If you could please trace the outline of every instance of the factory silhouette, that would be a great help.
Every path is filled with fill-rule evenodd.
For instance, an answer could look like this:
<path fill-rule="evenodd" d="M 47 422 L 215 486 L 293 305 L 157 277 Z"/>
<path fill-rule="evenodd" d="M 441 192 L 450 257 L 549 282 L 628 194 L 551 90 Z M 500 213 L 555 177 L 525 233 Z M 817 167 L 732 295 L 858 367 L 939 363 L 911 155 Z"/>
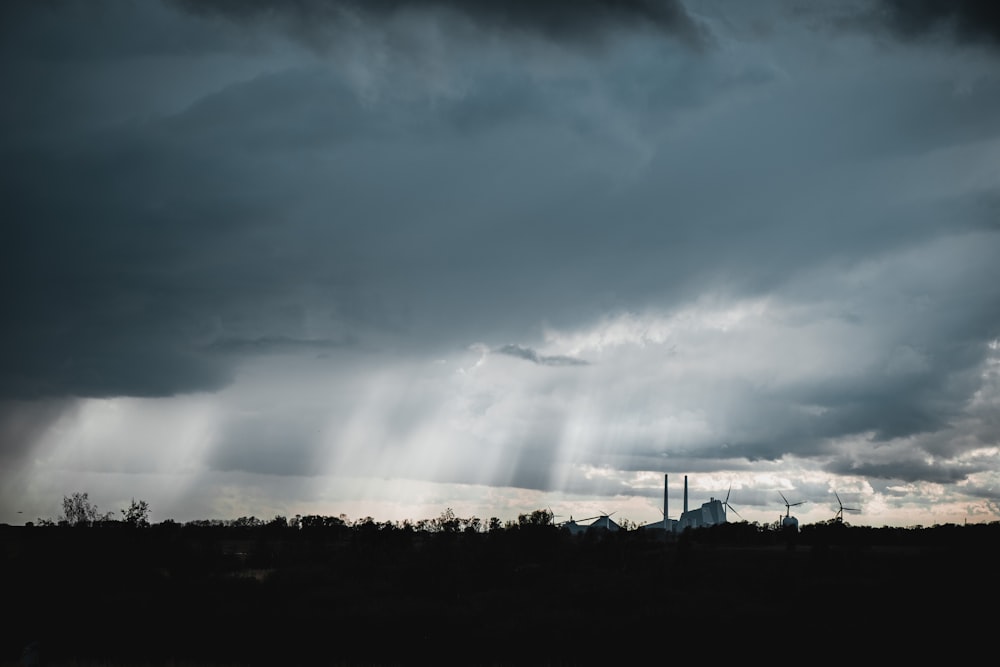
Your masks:
<path fill-rule="evenodd" d="M 656 531 L 663 531 L 668 534 L 677 534 L 689 529 L 702 528 L 727 523 L 727 510 L 731 511 L 739 516 L 735 509 L 729 504 L 729 492 L 724 500 L 713 498 L 694 509 L 689 509 L 688 484 L 688 476 L 684 475 L 683 509 L 679 519 L 669 519 L 668 475 L 664 473 L 664 486 L 662 516 L 661 520 L 639 526 L 639 530 Z M 557 525 L 573 534 L 581 534 L 591 530 L 599 529 L 613 531 L 622 530 L 622 527 L 611 519 L 611 513 L 579 520 L 570 519 Z M 786 516 L 788 523 L 783 520 L 783 526 L 799 526 L 795 517 Z M 582 523 L 593 519 L 593 524 Z"/>

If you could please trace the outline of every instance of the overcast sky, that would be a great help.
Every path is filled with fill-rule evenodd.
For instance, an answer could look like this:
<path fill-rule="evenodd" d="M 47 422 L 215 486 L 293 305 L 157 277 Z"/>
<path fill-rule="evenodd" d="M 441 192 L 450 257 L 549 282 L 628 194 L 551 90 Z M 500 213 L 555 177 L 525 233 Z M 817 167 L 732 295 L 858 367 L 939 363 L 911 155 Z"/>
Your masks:
<path fill-rule="evenodd" d="M 741 519 L 770 523 L 786 512 L 783 494 L 805 524 L 834 518 L 839 494 L 854 524 L 907 526 L 1000 520 L 1000 14 L 992 2 L 485 0 L 302 0 L 22 1 L 0 3 L 0 292 L 0 523 L 58 517 L 63 496 L 81 490 L 104 511 L 147 499 L 155 521 L 309 514 L 392 520 L 434 518 L 450 507 L 458 516 L 515 519 L 519 513 L 550 507 L 560 520 L 608 512 L 641 524 L 661 518 L 664 474 L 670 475 L 670 518 L 679 516 L 686 474 L 691 506 L 726 495 Z"/>

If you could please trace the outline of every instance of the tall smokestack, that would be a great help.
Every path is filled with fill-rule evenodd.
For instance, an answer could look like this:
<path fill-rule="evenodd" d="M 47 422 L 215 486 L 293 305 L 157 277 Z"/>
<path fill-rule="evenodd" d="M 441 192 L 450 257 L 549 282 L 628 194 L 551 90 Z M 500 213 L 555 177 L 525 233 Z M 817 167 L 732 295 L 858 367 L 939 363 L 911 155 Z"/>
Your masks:
<path fill-rule="evenodd" d="M 668 476 L 666 473 L 664 476 L 664 484 L 663 507 L 663 513 L 664 529 L 667 525 L 668 513 Z"/>
<path fill-rule="evenodd" d="M 687 475 L 685 475 L 684 480 L 684 488 L 683 505 L 683 509 L 684 513 L 688 513 L 688 482 Z"/>

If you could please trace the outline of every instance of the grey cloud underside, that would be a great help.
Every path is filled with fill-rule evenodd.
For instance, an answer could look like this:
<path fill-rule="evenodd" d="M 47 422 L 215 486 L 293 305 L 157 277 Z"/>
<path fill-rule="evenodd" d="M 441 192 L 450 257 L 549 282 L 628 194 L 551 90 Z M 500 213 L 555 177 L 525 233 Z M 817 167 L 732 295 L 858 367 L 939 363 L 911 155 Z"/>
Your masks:
<path fill-rule="evenodd" d="M 920 481 L 945 485 L 966 481 L 970 474 L 991 469 L 986 466 L 960 466 L 930 465 L 918 460 L 908 461 L 897 460 L 890 463 L 875 463 L 852 461 L 839 461 L 835 464 L 825 466 L 826 471 L 837 474 L 862 476 L 866 478 L 900 480 L 907 482 L 916 482 Z"/>
<path fill-rule="evenodd" d="M 527 360 L 540 365 L 555 366 L 573 366 L 588 365 L 586 361 L 578 358 L 562 355 L 541 355 L 533 349 L 512 344 L 508 344 L 496 349 L 497 353 Z"/>
<path fill-rule="evenodd" d="M 691 20 L 683 5 L 675 0 L 488 0 L 476 2 L 452 0 L 302 0 L 295 2 L 264 0 L 245 2 L 225 0 L 174 0 L 176 5 L 194 14 L 225 17 L 237 21 L 285 21 L 297 36 L 315 45 L 323 46 L 325 41 L 320 31 L 325 27 L 348 27 L 380 25 L 396 17 L 445 13 L 466 19 L 483 31 L 522 32 L 561 42 L 585 43 L 598 41 L 608 34 L 624 29 L 648 29 L 682 38 L 692 44 L 698 44 L 703 38 L 702 29 Z"/>

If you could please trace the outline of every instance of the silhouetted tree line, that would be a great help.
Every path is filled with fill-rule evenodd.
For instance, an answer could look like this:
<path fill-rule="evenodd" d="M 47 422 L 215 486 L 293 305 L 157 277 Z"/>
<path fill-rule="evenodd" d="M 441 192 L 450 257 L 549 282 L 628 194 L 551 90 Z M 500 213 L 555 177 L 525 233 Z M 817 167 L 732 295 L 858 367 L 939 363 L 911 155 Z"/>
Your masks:
<path fill-rule="evenodd" d="M 87 493 L 75 492 L 63 498 L 63 513 L 55 520 L 38 518 L 37 523 L 29 522 L 26 527 L 108 527 L 155 528 L 172 533 L 182 528 L 202 538 L 215 536 L 244 541 L 251 538 L 293 539 L 297 533 L 309 538 L 368 540 L 383 542 L 388 539 L 400 544 L 411 540 L 379 537 L 387 535 L 418 536 L 425 538 L 431 535 L 475 535 L 487 533 L 510 532 L 525 536 L 562 530 L 549 509 L 541 509 L 519 515 L 516 521 L 502 521 L 496 516 L 484 521 L 477 517 L 461 518 L 448 507 L 437 517 L 429 519 L 394 521 L 378 521 L 369 516 L 352 521 L 345 515 L 296 515 L 290 518 L 280 515 L 265 520 L 254 516 L 244 516 L 234 519 L 206 519 L 189 521 L 181 524 L 169 518 L 155 525 L 149 521 L 150 507 L 146 501 L 133 499 L 128 507 L 120 510 L 121 518 L 114 512 L 102 512 L 90 501 Z M 621 532 L 634 533 L 633 540 L 660 539 L 669 542 L 689 542 L 735 546 L 771 546 L 791 543 L 808 546 L 825 546 L 831 544 L 863 546 L 927 546 L 984 545 L 993 543 L 1000 528 L 1000 522 L 973 524 L 940 524 L 931 526 L 893 527 L 854 526 L 838 520 L 803 525 L 800 529 L 787 529 L 778 523 L 766 524 L 744 521 L 690 529 L 683 533 L 666 535 L 656 530 L 645 530 L 626 519 Z M 597 530 L 585 534 L 607 536 L 607 531 Z"/>
<path fill-rule="evenodd" d="M 737 644 L 777 639 L 782 617 L 795 616 L 795 637 L 824 637 L 843 618 L 851 623 L 853 641 L 884 633 L 889 612 L 894 624 L 928 624 L 928 610 L 960 608 L 967 591 L 949 583 L 959 573 L 976 573 L 975 590 L 1000 591 L 1000 576 L 994 567 L 1000 546 L 1000 523 L 904 528 L 868 528 L 834 522 L 806 526 L 793 533 L 750 522 L 729 523 L 670 535 L 651 530 L 593 531 L 575 535 L 555 524 L 548 509 L 521 514 L 516 521 L 457 517 L 450 508 L 433 519 L 410 521 L 351 520 L 343 515 L 148 522 L 149 506 L 140 501 L 114 515 L 101 514 L 83 494 L 70 496 L 61 519 L 28 526 L 0 526 L 3 561 L 0 583 L 15 614 L 2 635 L 0 662 L 14 662 L 24 646 L 36 640 L 50 658 L 86 660 L 177 661 L 225 664 L 315 664 L 318 650 L 323 664 L 413 664 L 414 656 L 433 657 L 435 664 L 579 664 L 605 660 L 619 664 L 648 641 L 713 641 L 726 615 L 726 636 Z M 935 632 L 965 637 L 986 636 L 987 615 L 933 615 Z"/>
<path fill-rule="evenodd" d="M 64 513 L 56 520 L 38 518 L 38 524 L 45 526 L 57 525 L 82 526 L 98 526 L 117 525 L 121 524 L 132 527 L 149 527 L 150 506 L 146 501 L 132 499 L 128 507 L 120 510 L 121 518 L 116 518 L 116 514 L 112 512 L 101 512 L 96 505 L 89 500 L 89 494 L 85 492 L 75 492 L 68 496 L 64 496 L 62 503 Z"/>

